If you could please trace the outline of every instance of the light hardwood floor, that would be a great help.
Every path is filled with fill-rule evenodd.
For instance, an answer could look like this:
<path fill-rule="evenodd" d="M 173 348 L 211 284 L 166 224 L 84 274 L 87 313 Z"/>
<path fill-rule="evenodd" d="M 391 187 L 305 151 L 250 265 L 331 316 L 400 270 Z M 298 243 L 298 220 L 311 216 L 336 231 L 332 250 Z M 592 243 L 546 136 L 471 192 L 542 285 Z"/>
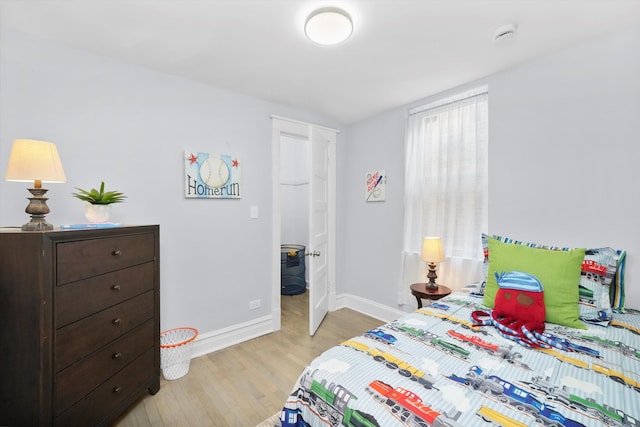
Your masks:
<path fill-rule="evenodd" d="M 382 322 L 349 309 L 343 309 L 329 313 L 313 338 L 308 333 L 308 292 L 300 295 L 282 297 L 282 330 L 191 360 L 189 373 L 180 379 L 169 381 L 162 379 L 160 391 L 154 396 L 145 396 L 114 424 L 118 427 L 143 426 L 181 426 L 252 427 L 280 410 L 302 369 L 314 358 L 327 349 L 347 339 L 379 326 Z"/>

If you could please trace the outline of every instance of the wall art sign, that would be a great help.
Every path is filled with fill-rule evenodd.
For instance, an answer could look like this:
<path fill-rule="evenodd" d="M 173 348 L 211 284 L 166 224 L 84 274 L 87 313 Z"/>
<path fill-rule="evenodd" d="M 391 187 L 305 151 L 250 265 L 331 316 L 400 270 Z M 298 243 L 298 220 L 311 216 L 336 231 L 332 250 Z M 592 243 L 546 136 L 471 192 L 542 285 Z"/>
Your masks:
<path fill-rule="evenodd" d="M 229 155 L 214 155 L 207 153 L 188 151 L 184 151 L 185 178 L 185 198 L 241 198 L 241 166 L 240 162 L 236 157 Z"/>
<path fill-rule="evenodd" d="M 386 196 L 386 174 L 385 170 L 380 170 L 376 171 L 367 173 L 366 178 L 366 194 L 365 194 L 367 202 L 384 201 Z"/>

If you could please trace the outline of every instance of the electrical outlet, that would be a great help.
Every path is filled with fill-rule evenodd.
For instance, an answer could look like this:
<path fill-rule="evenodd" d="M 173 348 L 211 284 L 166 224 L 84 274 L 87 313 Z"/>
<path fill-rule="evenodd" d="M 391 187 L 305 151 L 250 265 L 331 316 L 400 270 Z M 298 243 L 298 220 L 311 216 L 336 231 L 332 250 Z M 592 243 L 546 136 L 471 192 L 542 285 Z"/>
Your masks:
<path fill-rule="evenodd" d="M 249 309 L 252 310 L 257 309 L 261 307 L 261 300 L 254 300 L 249 302 Z"/>

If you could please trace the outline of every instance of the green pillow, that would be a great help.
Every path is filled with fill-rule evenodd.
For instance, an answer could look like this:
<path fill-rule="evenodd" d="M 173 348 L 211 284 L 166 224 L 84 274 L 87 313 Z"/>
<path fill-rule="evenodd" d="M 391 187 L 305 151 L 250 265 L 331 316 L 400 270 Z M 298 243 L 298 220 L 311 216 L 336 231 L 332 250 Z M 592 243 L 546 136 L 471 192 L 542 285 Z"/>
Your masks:
<path fill-rule="evenodd" d="M 552 323 L 580 329 L 586 329 L 585 325 L 579 318 L 579 309 L 578 304 L 581 267 L 585 254 L 585 249 L 574 249 L 567 251 L 558 251 L 535 248 L 502 242 L 491 237 L 488 241 L 490 255 L 488 273 L 483 304 L 489 307 L 493 307 L 498 288 L 494 272 L 522 271 L 530 274 L 539 279 L 543 286 L 546 312 L 546 321 Z"/>

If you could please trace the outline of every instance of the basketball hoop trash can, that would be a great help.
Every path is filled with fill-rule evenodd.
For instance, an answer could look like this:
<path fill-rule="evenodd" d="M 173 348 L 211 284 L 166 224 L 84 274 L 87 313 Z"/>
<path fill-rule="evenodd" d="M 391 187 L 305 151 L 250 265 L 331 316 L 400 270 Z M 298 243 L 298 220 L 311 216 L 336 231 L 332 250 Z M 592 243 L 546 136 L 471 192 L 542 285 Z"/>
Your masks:
<path fill-rule="evenodd" d="M 192 348 L 192 343 L 198 335 L 197 329 L 189 327 L 182 327 L 168 330 L 160 334 L 160 345 L 161 367 L 164 378 L 168 380 L 172 380 L 180 378 L 188 373 L 191 358 Z"/>

